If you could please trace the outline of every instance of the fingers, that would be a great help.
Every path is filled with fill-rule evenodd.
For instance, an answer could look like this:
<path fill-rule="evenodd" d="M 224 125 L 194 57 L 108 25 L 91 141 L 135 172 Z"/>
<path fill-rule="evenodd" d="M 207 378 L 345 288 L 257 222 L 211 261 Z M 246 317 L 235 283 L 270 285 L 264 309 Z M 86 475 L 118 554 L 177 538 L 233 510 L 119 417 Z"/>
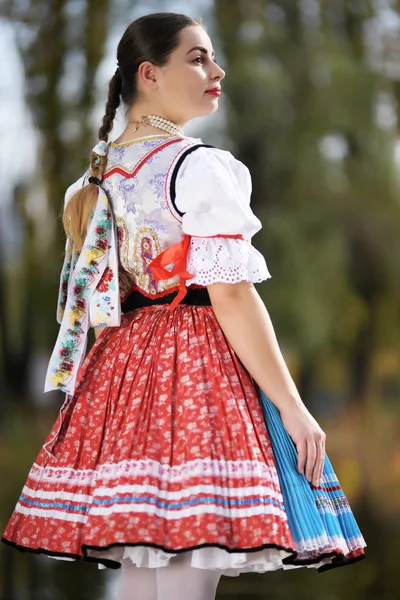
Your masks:
<path fill-rule="evenodd" d="M 317 454 L 317 450 L 315 441 L 315 439 L 307 440 L 307 455 L 306 468 L 305 475 L 308 481 L 311 482 L 313 477 L 313 472 Z"/>
<path fill-rule="evenodd" d="M 298 457 L 298 471 L 306 476 L 307 480 L 314 486 L 317 487 L 321 485 L 325 458 L 325 442 L 326 436 L 324 431 L 313 438 L 297 443 Z"/>
<path fill-rule="evenodd" d="M 317 487 L 322 484 L 322 478 L 325 459 L 325 442 L 323 437 L 320 437 L 316 444 L 316 457 L 314 466 L 313 470 L 312 481 L 313 485 Z"/>
<path fill-rule="evenodd" d="M 298 453 L 298 469 L 299 473 L 304 474 L 305 465 L 307 456 L 307 447 L 305 439 L 303 442 L 297 442 L 296 446 Z"/>
<path fill-rule="evenodd" d="M 322 484 L 322 479 L 325 460 L 325 444 L 326 436 L 324 432 L 322 432 L 319 440 L 317 444 L 318 453 L 317 457 L 316 468 L 316 481 L 319 483 L 313 484 L 318 486 Z"/>

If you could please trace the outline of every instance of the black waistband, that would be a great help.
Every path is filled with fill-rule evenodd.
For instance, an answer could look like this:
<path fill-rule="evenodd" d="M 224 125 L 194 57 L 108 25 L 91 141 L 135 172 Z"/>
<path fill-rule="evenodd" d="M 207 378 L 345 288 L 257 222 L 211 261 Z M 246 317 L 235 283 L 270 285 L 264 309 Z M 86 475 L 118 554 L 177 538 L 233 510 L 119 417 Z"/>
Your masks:
<path fill-rule="evenodd" d="M 136 290 L 131 293 L 121 305 L 122 313 L 126 313 L 137 308 L 154 305 L 163 304 L 170 304 L 178 293 L 176 291 L 161 297 L 150 298 L 140 293 L 140 292 Z M 181 304 L 201 306 L 206 305 L 210 307 L 211 303 L 208 291 L 206 287 L 202 288 L 195 288 L 187 287 L 187 293 L 180 303 Z"/>

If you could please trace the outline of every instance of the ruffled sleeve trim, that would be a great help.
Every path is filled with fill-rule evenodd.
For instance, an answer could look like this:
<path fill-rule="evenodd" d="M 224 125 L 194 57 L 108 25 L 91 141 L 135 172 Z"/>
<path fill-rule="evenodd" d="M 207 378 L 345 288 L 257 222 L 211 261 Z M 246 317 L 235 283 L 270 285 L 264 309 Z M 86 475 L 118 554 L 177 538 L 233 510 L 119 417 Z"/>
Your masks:
<path fill-rule="evenodd" d="M 197 284 L 205 286 L 215 283 L 237 283 L 241 281 L 246 281 L 257 283 L 271 278 L 264 256 L 249 242 L 244 239 L 221 238 L 217 237 L 211 238 L 203 238 L 191 237 L 187 267 L 188 271 L 196 275 L 186 285 Z"/>

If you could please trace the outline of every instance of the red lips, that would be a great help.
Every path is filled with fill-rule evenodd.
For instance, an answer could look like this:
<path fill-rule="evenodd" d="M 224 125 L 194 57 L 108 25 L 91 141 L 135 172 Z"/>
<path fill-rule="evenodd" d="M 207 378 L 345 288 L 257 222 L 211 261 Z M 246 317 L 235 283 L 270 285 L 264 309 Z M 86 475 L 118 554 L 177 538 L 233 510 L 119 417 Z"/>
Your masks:
<path fill-rule="evenodd" d="M 221 94 L 221 88 L 218 87 L 207 90 L 206 93 L 208 93 L 213 95 L 220 96 Z"/>

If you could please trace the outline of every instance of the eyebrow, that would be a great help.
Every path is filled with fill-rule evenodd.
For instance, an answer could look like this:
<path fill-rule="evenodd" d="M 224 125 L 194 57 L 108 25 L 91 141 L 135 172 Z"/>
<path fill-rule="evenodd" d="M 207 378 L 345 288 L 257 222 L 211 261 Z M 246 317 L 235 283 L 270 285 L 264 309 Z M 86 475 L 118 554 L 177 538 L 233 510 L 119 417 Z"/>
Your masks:
<path fill-rule="evenodd" d="M 208 53 L 207 49 L 203 47 L 199 46 L 196 46 L 187 52 L 188 55 L 191 51 L 192 52 L 195 50 L 197 50 L 207 55 Z M 215 52 L 213 50 L 212 55 L 213 56 L 215 56 Z"/>

